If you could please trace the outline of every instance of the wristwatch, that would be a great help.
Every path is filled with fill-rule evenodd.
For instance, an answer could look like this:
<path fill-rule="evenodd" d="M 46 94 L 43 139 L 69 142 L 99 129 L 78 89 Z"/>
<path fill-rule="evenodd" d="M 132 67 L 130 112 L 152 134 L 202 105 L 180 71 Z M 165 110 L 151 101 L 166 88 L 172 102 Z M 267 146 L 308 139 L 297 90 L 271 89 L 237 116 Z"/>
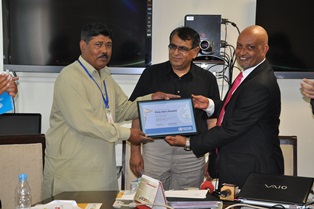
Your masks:
<path fill-rule="evenodd" d="M 184 149 L 186 151 L 190 151 L 191 150 L 190 143 L 190 137 L 186 137 L 186 143 Z"/>

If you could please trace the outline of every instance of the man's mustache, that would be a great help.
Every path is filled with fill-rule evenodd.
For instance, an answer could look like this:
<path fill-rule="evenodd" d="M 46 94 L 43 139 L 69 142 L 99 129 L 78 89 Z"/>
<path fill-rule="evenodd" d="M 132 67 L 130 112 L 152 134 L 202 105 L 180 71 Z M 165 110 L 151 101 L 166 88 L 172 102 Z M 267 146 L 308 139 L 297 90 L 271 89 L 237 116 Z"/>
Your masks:
<path fill-rule="evenodd" d="M 104 58 L 108 59 L 108 55 L 105 53 L 101 55 L 97 58 Z"/>

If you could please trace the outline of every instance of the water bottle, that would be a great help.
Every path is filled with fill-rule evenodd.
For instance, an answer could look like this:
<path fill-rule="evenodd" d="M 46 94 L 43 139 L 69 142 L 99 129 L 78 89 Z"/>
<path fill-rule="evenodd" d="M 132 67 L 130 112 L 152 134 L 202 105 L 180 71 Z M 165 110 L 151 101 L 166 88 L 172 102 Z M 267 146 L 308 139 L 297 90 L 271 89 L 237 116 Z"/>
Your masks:
<path fill-rule="evenodd" d="M 32 200 L 31 197 L 31 189 L 28 183 L 27 179 L 28 175 L 26 174 L 19 174 L 18 177 L 19 181 L 16 188 L 15 193 L 15 209 L 30 209 Z"/>

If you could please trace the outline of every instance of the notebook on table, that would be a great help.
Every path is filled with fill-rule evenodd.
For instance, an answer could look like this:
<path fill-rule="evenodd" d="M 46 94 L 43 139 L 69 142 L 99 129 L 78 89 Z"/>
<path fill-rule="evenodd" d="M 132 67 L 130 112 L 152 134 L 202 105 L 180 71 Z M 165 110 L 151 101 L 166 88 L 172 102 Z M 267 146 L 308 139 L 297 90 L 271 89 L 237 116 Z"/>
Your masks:
<path fill-rule="evenodd" d="M 274 175 L 251 173 L 245 183 L 238 196 L 239 201 L 242 203 L 257 205 L 268 207 L 278 205 L 282 206 L 286 208 L 295 208 L 299 206 L 305 206 L 313 185 L 314 178 L 308 177 L 289 176 L 279 175 Z"/>

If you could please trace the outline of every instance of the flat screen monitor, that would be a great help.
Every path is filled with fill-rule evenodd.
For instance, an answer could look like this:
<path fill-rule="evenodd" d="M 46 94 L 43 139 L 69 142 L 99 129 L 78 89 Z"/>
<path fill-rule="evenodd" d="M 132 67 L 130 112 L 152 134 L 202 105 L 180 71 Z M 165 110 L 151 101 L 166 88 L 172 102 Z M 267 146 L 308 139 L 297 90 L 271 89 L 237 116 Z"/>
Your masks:
<path fill-rule="evenodd" d="M 313 1 L 309 0 L 301 0 L 297 1 L 289 0 L 257 0 L 256 9 L 256 24 L 262 26 L 267 30 L 269 37 L 269 46 L 270 48 L 268 52 L 267 57 L 275 72 L 277 78 L 304 78 L 302 77 L 314 78 L 314 69 L 313 54 L 314 44 L 313 39 L 314 35 L 313 18 L 314 20 L 313 5 Z"/>
<path fill-rule="evenodd" d="M 113 74 L 115 71 L 123 73 L 141 72 L 146 66 L 151 65 L 152 8 L 152 0 L 63 0 L 2 0 L 3 27 L 3 36 L 4 58 L 5 69 L 11 69 L 17 71 L 36 71 L 47 72 L 60 71 L 60 69 L 76 60 L 80 54 L 79 44 L 81 27 L 87 22 L 96 21 L 106 24 L 113 32 L 113 52 L 110 64 Z"/>
<path fill-rule="evenodd" d="M 6 113 L 0 115 L 0 135 L 21 135 L 36 134 L 40 134 L 41 132 L 41 118 L 42 118 L 40 113 Z"/>

